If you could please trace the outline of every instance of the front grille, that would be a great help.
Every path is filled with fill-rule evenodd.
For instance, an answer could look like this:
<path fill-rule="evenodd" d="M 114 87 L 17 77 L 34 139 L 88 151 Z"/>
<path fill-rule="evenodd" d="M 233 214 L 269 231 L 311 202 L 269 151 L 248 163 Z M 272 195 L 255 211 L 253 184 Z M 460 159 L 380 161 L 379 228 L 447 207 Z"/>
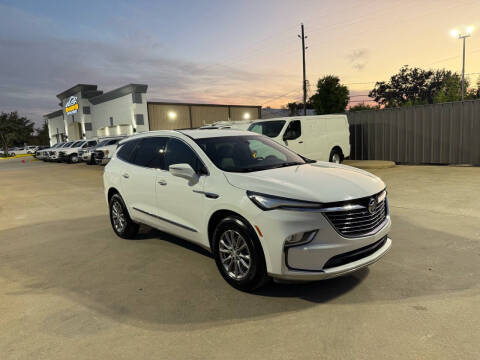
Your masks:
<path fill-rule="evenodd" d="M 65 156 L 65 152 L 64 151 L 60 151 L 58 155 L 60 156 L 58 157 L 64 157 Z"/>
<path fill-rule="evenodd" d="M 103 159 L 104 155 L 103 151 L 97 150 L 93 153 L 95 154 L 95 158 L 99 159 Z"/>
<path fill-rule="evenodd" d="M 79 150 L 78 155 L 80 156 L 78 157 L 82 156 L 85 151 L 83 150 Z"/>
<path fill-rule="evenodd" d="M 360 209 L 356 207 L 352 209 L 330 212 L 326 212 L 325 215 L 339 233 L 348 237 L 358 237 L 366 235 L 374 230 L 385 221 L 387 214 L 387 208 L 386 197 L 381 201 L 376 204 L 375 208 L 371 213 L 369 210 L 369 203 L 371 199 L 377 200 L 378 195 L 372 197 L 358 200 L 351 205 L 360 205 Z"/>
<path fill-rule="evenodd" d="M 378 241 L 374 243 L 356 250 L 334 256 L 327 261 L 323 268 L 326 269 L 336 267 L 350 263 L 359 260 L 368 256 L 372 254 L 382 247 L 385 243 L 387 239 L 386 235 L 385 237 Z"/>

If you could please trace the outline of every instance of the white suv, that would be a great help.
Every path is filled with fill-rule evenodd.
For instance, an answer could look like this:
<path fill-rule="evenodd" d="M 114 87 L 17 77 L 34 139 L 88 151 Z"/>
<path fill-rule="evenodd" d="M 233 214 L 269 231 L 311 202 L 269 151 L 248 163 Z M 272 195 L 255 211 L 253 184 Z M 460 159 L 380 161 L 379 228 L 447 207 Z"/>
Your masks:
<path fill-rule="evenodd" d="M 238 289 L 250 291 L 264 284 L 270 277 L 289 280 L 318 280 L 342 275 L 372 264 L 389 250 L 391 242 L 387 235 L 391 225 L 384 183 L 376 176 L 352 167 L 306 159 L 268 137 L 245 131 L 206 130 L 157 131 L 136 135 L 122 141 L 104 171 L 104 191 L 109 206 L 111 223 L 116 235 L 125 238 L 133 238 L 138 230 L 140 222 L 199 244 L 212 252 L 219 270 L 225 280 Z"/>

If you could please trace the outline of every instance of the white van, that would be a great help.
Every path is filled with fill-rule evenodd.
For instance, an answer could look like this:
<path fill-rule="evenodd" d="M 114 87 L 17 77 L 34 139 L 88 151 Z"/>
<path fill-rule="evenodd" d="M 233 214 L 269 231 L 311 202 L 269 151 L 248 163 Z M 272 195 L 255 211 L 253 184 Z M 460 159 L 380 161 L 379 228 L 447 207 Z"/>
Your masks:
<path fill-rule="evenodd" d="M 265 120 L 256 120 L 249 126 L 248 130 L 254 132 L 265 135 L 290 148 L 294 151 L 310 159 L 340 163 L 346 158 L 350 156 L 349 129 L 348 121 L 346 115 L 317 115 L 313 116 L 304 116 L 277 118 Z"/>

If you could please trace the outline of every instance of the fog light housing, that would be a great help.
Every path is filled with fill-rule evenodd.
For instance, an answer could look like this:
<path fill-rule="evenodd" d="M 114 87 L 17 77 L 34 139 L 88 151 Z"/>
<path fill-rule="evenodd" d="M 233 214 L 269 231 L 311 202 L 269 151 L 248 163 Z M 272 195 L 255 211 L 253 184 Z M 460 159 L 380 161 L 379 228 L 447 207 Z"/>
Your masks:
<path fill-rule="evenodd" d="M 301 232 L 287 236 L 285 239 L 285 247 L 296 246 L 306 244 L 312 241 L 313 239 L 316 235 L 318 231 L 319 230 L 312 230 L 314 231 L 302 232 Z"/>

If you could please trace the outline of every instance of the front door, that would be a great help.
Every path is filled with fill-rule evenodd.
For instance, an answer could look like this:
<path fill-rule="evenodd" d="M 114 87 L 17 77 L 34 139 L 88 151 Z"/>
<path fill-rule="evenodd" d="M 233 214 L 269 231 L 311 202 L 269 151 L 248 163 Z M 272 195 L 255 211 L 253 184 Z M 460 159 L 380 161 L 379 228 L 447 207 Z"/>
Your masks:
<path fill-rule="evenodd" d="M 284 140 L 285 145 L 287 146 L 297 153 L 305 156 L 305 150 L 304 137 L 302 133 L 301 120 L 292 120 L 287 126 L 283 136 L 284 136 L 284 139 L 288 136 L 288 140 Z"/>
<path fill-rule="evenodd" d="M 204 216 L 204 207 L 205 197 L 203 190 L 205 178 L 204 171 L 204 165 L 190 146 L 183 141 L 177 138 L 170 138 L 166 146 L 163 170 L 157 172 L 156 183 L 157 207 L 160 211 L 159 216 L 163 218 L 163 227 L 169 232 L 190 240 L 200 242 L 202 238 L 201 233 L 203 230 L 205 221 Z M 170 165 L 187 163 L 198 173 L 197 179 L 193 181 L 172 175 L 167 169 Z"/>

